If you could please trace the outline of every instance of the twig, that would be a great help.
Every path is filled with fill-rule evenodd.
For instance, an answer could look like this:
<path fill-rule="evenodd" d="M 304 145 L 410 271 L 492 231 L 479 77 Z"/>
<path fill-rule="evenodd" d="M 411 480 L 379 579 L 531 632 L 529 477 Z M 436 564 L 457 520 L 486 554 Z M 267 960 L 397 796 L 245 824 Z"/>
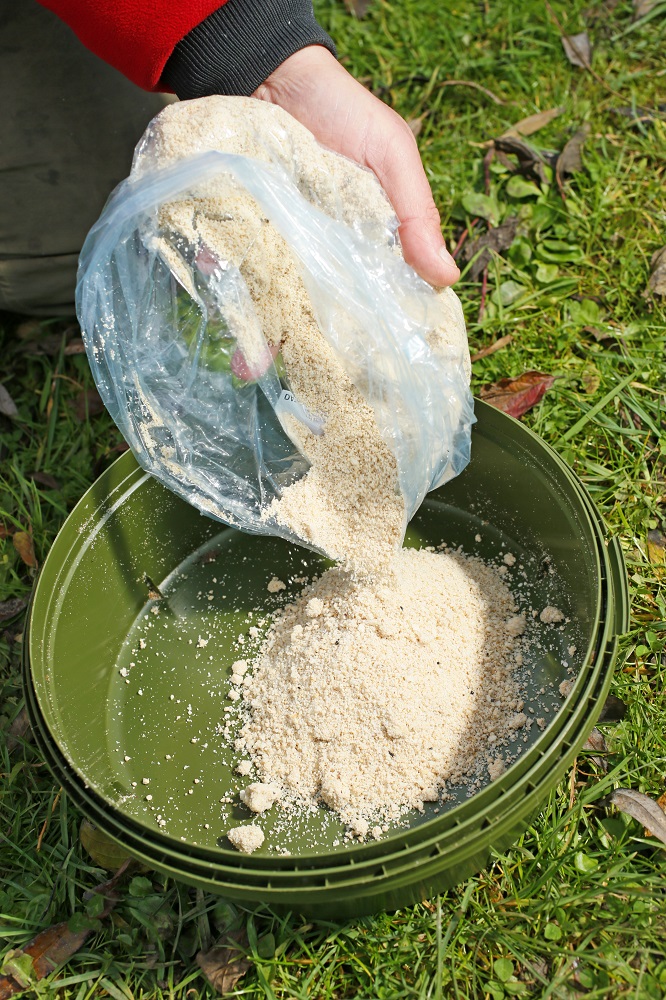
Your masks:
<path fill-rule="evenodd" d="M 590 62 L 586 56 L 572 40 L 570 36 L 567 36 L 572 49 L 580 60 L 582 65 L 602 87 L 615 96 L 622 99 L 623 95 L 608 84 L 592 67 Z M 565 33 L 563 28 L 553 10 L 548 0 L 544 0 L 545 6 L 562 37 L 564 37 Z"/>
<path fill-rule="evenodd" d="M 482 279 L 481 298 L 477 323 L 481 323 L 485 309 L 488 280 L 488 267 L 486 266 L 483 271 Z"/>
<path fill-rule="evenodd" d="M 455 261 L 458 256 L 471 231 L 475 226 L 479 220 L 475 217 L 471 222 L 469 227 L 464 229 L 461 234 L 452 255 Z"/>
<path fill-rule="evenodd" d="M 575 803 L 575 795 L 577 772 L 577 757 L 573 761 L 570 778 L 569 799 L 569 810 L 571 811 Z"/>
<path fill-rule="evenodd" d="M 500 98 L 487 88 L 474 81 L 462 80 L 455 79 L 442 81 L 436 85 L 437 87 L 458 86 L 466 86 L 477 90 L 489 97 L 493 102 L 499 105 L 505 105 L 507 102 Z M 395 81 L 390 85 L 384 85 L 376 89 L 374 93 L 378 96 L 406 83 L 430 83 L 431 77 L 420 74 L 410 76 L 401 78 Z"/>
<path fill-rule="evenodd" d="M 41 849 L 41 844 L 49 822 L 50 817 L 57 806 L 61 796 L 62 788 L 60 788 L 53 802 L 51 809 L 51 813 L 45 819 L 39 834 L 36 849 L 38 853 Z"/>
<path fill-rule="evenodd" d="M 495 154 L 495 148 L 493 144 L 483 158 L 484 180 L 484 187 L 486 196 L 489 196 L 490 192 L 490 185 L 491 181 L 490 176 L 490 166 Z"/>
<path fill-rule="evenodd" d="M 474 81 L 458 80 L 445 80 L 436 85 L 440 87 L 453 86 L 466 86 L 477 90 L 489 97 L 492 101 L 498 105 L 504 106 L 507 102 L 499 97 L 487 88 Z"/>
<path fill-rule="evenodd" d="M 513 339 L 513 337 L 510 333 L 497 340 L 493 343 L 483 348 L 475 354 L 471 356 L 471 362 L 473 363 L 495 353 L 511 343 Z"/>

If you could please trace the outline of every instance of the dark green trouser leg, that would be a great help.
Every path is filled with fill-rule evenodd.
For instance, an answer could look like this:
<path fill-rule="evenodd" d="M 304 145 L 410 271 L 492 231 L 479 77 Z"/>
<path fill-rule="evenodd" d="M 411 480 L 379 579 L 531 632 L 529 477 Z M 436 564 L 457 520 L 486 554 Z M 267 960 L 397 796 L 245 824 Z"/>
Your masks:
<path fill-rule="evenodd" d="M 77 260 L 86 233 L 97 218 L 111 190 L 129 173 L 133 149 L 149 121 L 172 98 L 143 92 L 84 48 L 68 27 L 33 0 L 0 0 L 0 309 L 45 316 L 71 315 L 73 311 Z"/>

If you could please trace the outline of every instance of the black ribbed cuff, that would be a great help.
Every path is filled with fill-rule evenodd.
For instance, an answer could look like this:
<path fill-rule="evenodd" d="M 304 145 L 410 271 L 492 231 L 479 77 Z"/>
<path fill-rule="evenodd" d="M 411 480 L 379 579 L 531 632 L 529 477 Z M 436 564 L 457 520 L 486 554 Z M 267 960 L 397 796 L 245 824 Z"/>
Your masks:
<path fill-rule="evenodd" d="M 315 20 L 311 0 L 229 0 L 193 29 L 177 44 L 164 69 L 161 83 L 176 93 L 180 99 L 190 99 L 217 94 L 250 96 L 282 62 L 295 52 L 309 45 L 322 45 L 335 55 L 335 48 L 331 39 Z"/>

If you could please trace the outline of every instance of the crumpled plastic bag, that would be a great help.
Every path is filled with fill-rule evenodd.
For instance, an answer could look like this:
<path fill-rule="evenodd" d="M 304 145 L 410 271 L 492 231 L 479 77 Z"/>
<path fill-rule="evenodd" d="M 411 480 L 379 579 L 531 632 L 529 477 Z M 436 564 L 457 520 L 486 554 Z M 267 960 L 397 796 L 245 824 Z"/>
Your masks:
<path fill-rule="evenodd" d="M 281 356 L 279 331 L 308 309 L 343 372 L 372 410 L 382 438 L 395 457 L 407 523 L 428 492 L 461 472 L 469 460 L 473 403 L 469 387 L 469 358 L 461 307 L 453 290 L 434 291 L 405 264 L 396 245 L 397 221 L 373 174 L 318 146 L 311 135 L 281 110 L 251 99 L 208 98 L 169 106 L 152 122 L 137 149 L 131 176 L 115 190 L 83 246 L 77 285 L 77 311 L 92 371 L 102 399 L 141 465 L 198 510 L 244 530 L 276 534 L 312 545 L 265 513 L 286 487 L 307 474 L 310 465 L 303 448 L 304 433 L 326 434 L 325 420 L 294 386 Z M 298 272 L 302 286 L 296 306 L 276 293 L 285 263 Z M 257 243 L 268 231 L 285 252 L 257 258 Z M 274 313 L 264 313 L 270 299 Z"/>

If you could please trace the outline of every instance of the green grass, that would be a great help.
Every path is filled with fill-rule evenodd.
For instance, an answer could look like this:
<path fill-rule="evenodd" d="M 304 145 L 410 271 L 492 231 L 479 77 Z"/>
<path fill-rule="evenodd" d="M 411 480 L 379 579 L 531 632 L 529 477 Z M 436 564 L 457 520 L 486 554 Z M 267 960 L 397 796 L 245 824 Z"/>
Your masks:
<path fill-rule="evenodd" d="M 634 615 L 612 691 L 628 705 L 623 722 L 603 728 L 609 748 L 607 775 L 584 753 L 518 843 L 478 876 L 429 904 L 340 926 L 247 913 L 157 876 L 135 875 L 122 882 L 118 906 L 72 959 L 29 995 L 66 998 L 194 998 L 214 995 L 198 972 L 193 955 L 231 927 L 246 926 L 253 966 L 238 986 L 239 997 L 296 998 L 498 998 L 509 996 L 661 999 L 666 993 L 666 852 L 633 821 L 607 810 L 601 800 L 618 783 L 657 796 L 666 791 L 666 565 L 658 534 L 665 531 L 665 309 L 643 297 L 651 254 L 666 241 L 666 124 L 661 120 L 635 125 L 612 110 L 620 106 L 652 107 L 664 100 L 666 23 L 663 13 L 631 32 L 631 3 L 553 2 L 553 12 L 567 34 L 588 28 L 594 44 L 593 67 L 599 78 L 567 65 L 549 8 L 535 0 L 459 1 L 452 9 L 433 0 L 376 1 L 364 21 L 355 21 L 338 0 L 322 0 L 316 5 L 348 66 L 410 120 L 425 114 L 419 142 L 452 246 L 468 220 L 462 200 L 472 192 L 484 193 L 483 144 L 534 111 L 563 104 L 564 113 L 530 140 L 541 148 L 558 150 L 584 120 L 592 126 L 584 153 L 585 169 L 568 185 L 565 203 L 556 188 L 518 200 L 507 192 L 508 176 L 496 162 L 491 166 L 489 194 L 500 216 L 521 213 L 521 234 L 507 258 L 495 258 L 489 268 L 486 309 L 479 322 L 480 284 L 464 280 L 459 285 L 474 351 L 511 332 L 513 343 L 474 365 L 474 387 L 533 368 L 559 376 L 554 386 L 526 420 L 574 466 L 620 539 L 628 561 Z M 0 419 L 0 525 L 31 531 L 40 564 L 64 518 L 93 478 L 115 457 L 120 438 L 105 414 L 76 416 L 72 403 L 92 384 L 84 357 L 65 355 L 60 341 L 65 325 L 43 324 L 56 354 L 32 355 L 8 316 L 0 334 L 3 381 L 19 407 L 19 420 Z M 79 842 L 80 815 L 58 791 L 30 741 L 8 750 L 6 729 L 21 709 L 19 662 L 22 619 L 5 623 L 0 651 L 0 955 L 53 923 L 87 911 L 83 893 L 106 877 L 86 856 Z M 8 538 L 0 539 L 0 601 L 29 593 L 34 576 Z M 439 86 L 450 79 L 475 81 L 497 94 L 503 105 L 466 86 Z M 56 477 L 57 489 L 30 478 L 36 472 Z"/>

